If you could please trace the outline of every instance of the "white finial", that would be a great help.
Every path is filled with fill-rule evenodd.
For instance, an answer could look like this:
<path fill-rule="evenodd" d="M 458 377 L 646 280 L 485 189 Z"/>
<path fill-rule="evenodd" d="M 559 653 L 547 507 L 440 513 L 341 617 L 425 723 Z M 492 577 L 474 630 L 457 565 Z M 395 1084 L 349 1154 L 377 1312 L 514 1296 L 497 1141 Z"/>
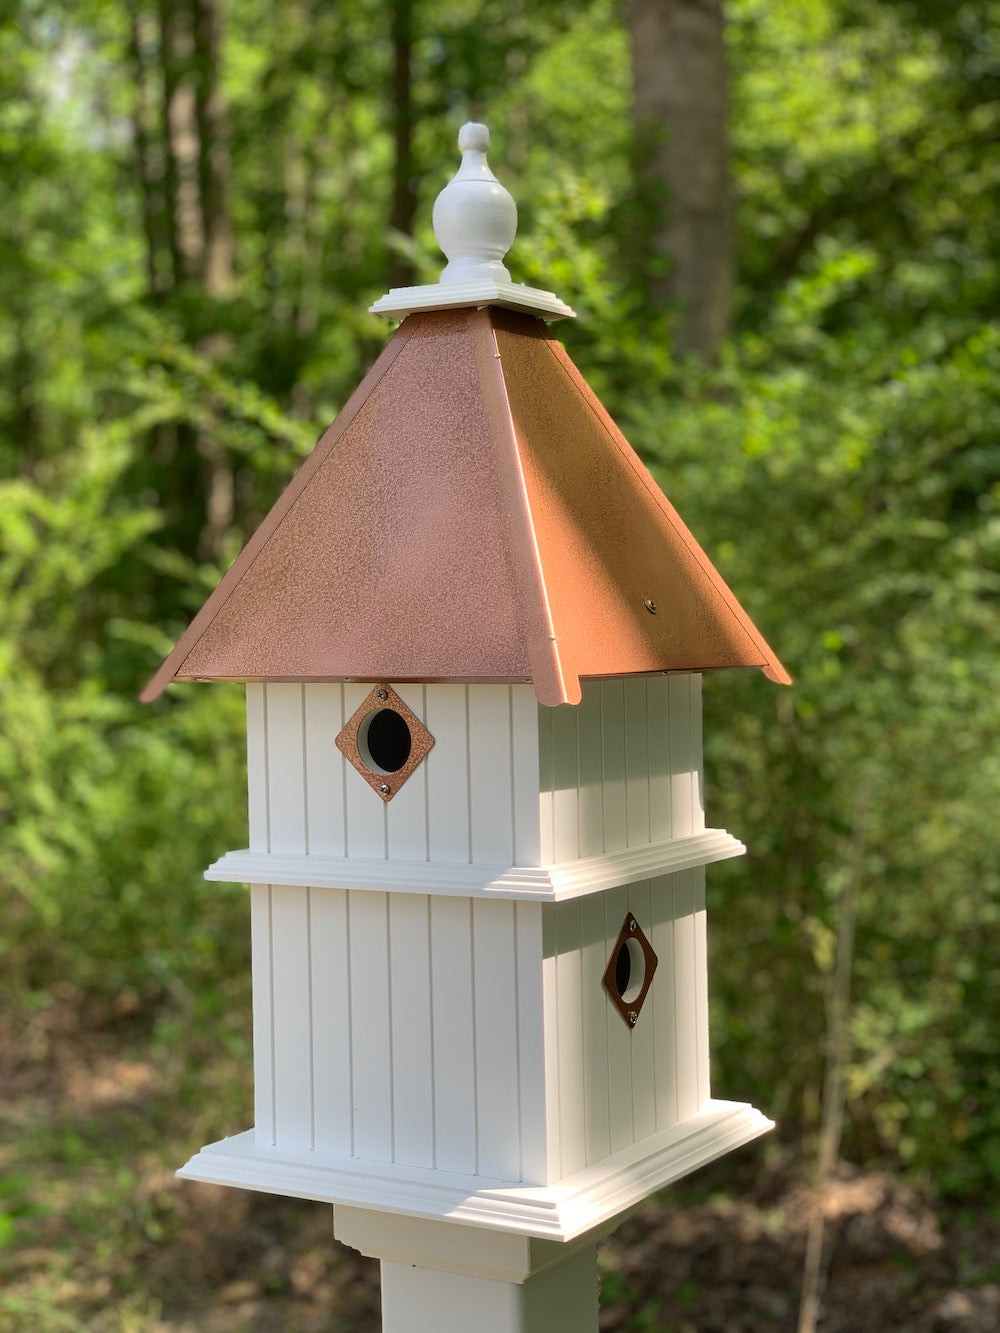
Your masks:
<path fill-rule="evenodd" d="M 460 127 L 458 144 L 463 156 L 461 165 L 453 178 L 438 195 L 433 210 L 433 229 L 439 245 L 449 261 L 438 281 L 446 284 L 483 280 L 509 283 L 512 278 L 502 261 L 514 241 L 517 223 L 517 210 L 512 196 L 497 180 L 486 161 L 490 132 L 486 125 L 470 122 Z"/>
<path fill-rule="evenodd" d="M 514 283 L 503 261 L 517 234 L 517 209 L 513 198 L 491 171 L 486 159 L 490 141 L 488 126 L 471 121 L 461 126 L 457 140 L 463 159 L 457 172 L 436 198 L 432 219 L 435 238 L 449 261 L 436 284 L 394 289 L 369 308 L 372 312 L 398 318 L 414 311 L 494 304 L 551 318 L 573 317 L 574 311 L 552 293 Z"/>

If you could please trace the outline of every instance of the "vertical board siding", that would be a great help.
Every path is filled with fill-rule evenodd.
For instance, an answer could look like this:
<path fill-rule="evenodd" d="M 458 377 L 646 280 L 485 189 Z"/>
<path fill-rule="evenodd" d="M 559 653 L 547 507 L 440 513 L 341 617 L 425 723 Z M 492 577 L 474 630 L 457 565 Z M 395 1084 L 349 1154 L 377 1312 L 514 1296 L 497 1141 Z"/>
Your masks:
<path fill-rule="evenodd" d="M 552 715 L 553 795 L 553 841 L 552 860 L 558 862 L 577 859 L 580 853 L 578 721 L 578 708 L 570 705 L 560 705 L 550 710 Z"/>
<path fill-rule="evenodd" d="M 385 807 L 387 835 L 386 855 L 390 859 L 425 861 L 428 855 L 427 798 L 427 770 L 426 761 L 417 767 L 409 779 Z M 424 686 L 410 684 L 395 687 L 402 700 L 426 726 L 426 707 Z"/>
<path fill-rule="evenodd" d="M 510 686 L 511 706 L 511 734 L 510 739 L 513 788 L 514 844 L 514 864 L 528 866 L 541 864 L 539 813 L 539 714 L 533 687 L 524 683 Z"/>
<path fill-rule="evenodd" d="M 334 742 L 343 724 L 343 701 L 342 686 L 338 683 L 309 684 L 304 687 L 305 729 L 306 821 L 308 835 L 308 851 L 314 854 L 343 856 L 345 851 L 344 786 L 346 761 Z"/>
<path fill-rule="evenodd" d="M 669 677 L 648 677 L 647 685 L 648 758 L 649 776 L 650 840 L 655 843 L 665 841 L 672 837 L 670 777 Z"/>
<path fill-rule="evenodd" d="M 393 1087 L 390 1054 L 392 1048 L 388 956 L 388 912 L 387 895 L 380 892 L 353 892 L 349 893 L 349 932 L 351 1005 L 351 1034 L 354 1154 L 358 1157 L 389 1163 L 393 1158 Z"/>
<path fill-rule="evenodd" d="M 654 1001 L 651 992 L 647 995 L 636 1026 L 632 1029 L 630 1047 L 634 1135 L 636 1142 L 648 1137 L 656 1131 L 655 1083 L 654 1078 L 655 1038 Z M 649 939 L 653 930 L 650 881 L 646 881 L 628 886 L 628 902 L 629 908 Z M 656 985 L 660 960 L 653 975 L 652 986 Z"/>
<path fill-rule="evenodd" d="M 453 684 L 427 686 L 427 711 L 425 724 L 436 742 L 421 766 L 427 773 L 427 815 L 430 861 L 467 863 L 470 859 L 469 805 L 466 704 L 467 686 Z"/>
<path fill-rule="evenodd" d="M 553 843 L 554 812 L 553 807 L 554 769 L 553 742 L 553 708 L 538 705 L 539 777 L 539 837 L 541 864 L 548 864 L 554 860 Z"/>
<path fill-rule="evenodd" d="M 311 985 L 308 963 L 310 956 L 310 919 L 307 888 L 272 885 L 271 896 L 273 1043 L 275 1141 L 283 1146 L 308 1149 L 313 1147 L 312 1103 L 313 1099 Z"/>
<path fill-rule="evenodd" d="M 466 1174 L 476 1173 L 476 1114 L 474 1005 L 472 959 L 472 905 L 469 899 L 437 897 L 431 899 L 431 994 L 433 1034 L 432 1064 L 435 1117 L 435 1164 L 438 1169 Z"/>
<path fill-rule="evenodd" d="M 350 972 L 347 948 L 347 894 L 345 890 L 309 889 L 310 951 L 309 969 L 312 985 L 312 1002 L 313 1138 L 316 1149 L 342 1156 L 352 1156 L 351 1017 Z"/>
<path fill-rule="evenodd" d="M 683 1120 L 699 1110 L 697 1028 L 697 956 L 694 911 L 695 898 L 694 871 L 682 871 L 673 876 L 675 917 L 673 930 L 674 944 L 674 992 L 678 1119 Z"/>
<path fill-rule="evenodd" d="M 674 876 L 664 876 L 652 881 L 652 902 L 653 924 L 649 937 L 658 961 L 653 983 L 643 1014 L 651 1006 L 654 1048 L 656 1129 L 660 1131 L 670 1128 L 678 1122 L 677 1093 L 674 941 Z"/>
<path fill-rule="evenodd" d="M 543 940 L 542 905 L 535 903 L 517 903 L 514 907 L 517 957 L 517 1003 L 521 1144 L 520 1179 L 528 1183 L 545 1184 L 550 1180 L 547 1151 L 544 1022 Z M 535 706 L 532 692 L 531 706 L 533 715 Z"/>
<path fill-rule="evenodd" d="M 560 1016 L 558 1006 L 557 965 L 557 907 L 551 903 L 542 906 L 542 974 L 545 1063 L 545 1102 L 547 1153 L 547 1170 L 546 1183 L 552 1183 L 560 1178 L 560 1144 L 561 1134 L 558 1048 L 560 1031 Z"/>
<path fill-rule="evenodd" d="M 386 855 L 386 805 L 379 796 L 352 766 L 346 765 L 345 771 L 346 855 L 368 859 L 384 859 Z M 349 720 L 371 692 L 371 686 L 363 683 L 349 683 L 344 685 L 344 717 Z"/>
<path fill-rule="evenodd" d="M 697 1071 L 697 1093 L 699 1106 L 704 1105 L 710 1098 L 710 1060 L 708 992 L 707 941 L 707 921 L 705 887 L 705 867 L 698 867 L 691 872 L 694 884 L 695 984 Z"/>
<path fill-rule="evenodd" d="M 265 685 L 258 683 L 249 683 L 246 688 L 249 847 L 253 851 L 270 851 L 270 840 L 268 821 L 267 722 Z"/>
<path fill-rule="evenodd" d="M 430 899 L 421 895 L 392 895 L 388 897 L 391 986 L 391 1014 L 393 1089 L 393 1159 L 397 1162 L 426 1167 L 434 1166 L 434 1101 L 432 1047 L 429 909 Z"/>
<path fill-rule="evenodd" d="M 696 763 L 693 747 L 691 711 L 691 677 L 687 675 L 669 676 L 671 783 L 671 818 L 674 837 L 688 836 L 695 831 L 694 807 Z"/>
<path fill-rule="evenodd" d="M 478 1174 L 504 1180 L 517 1180 L 520 1174 L 519 1055 L 517 1043 L 516 946 L 514 903 L 479 900 L 473 900 L 474 1007 Z"/>
<path fill-rule="evenodd" d="M 556 974 L 557 1002 L 559 1017 L 558 1068 L 560 1132 L 560 1169 L 563 1176 L 582 1168 L 587 1162 L 585 1114 L 587 1092 L 585 1070 L 585 1049 L 583 1023 L 583 1000 L 581 906 L 579 899 L 556 906 L 556 935 L 557 941 Z"/>
<path fill-rule="evenodd" d="M 626 837 L 628 847 L 648 844 L 650 840 L 650 805 L 647 682 L 645 676 L 624 681 L 625 711 L 626 784 Z"/>
<path fill-rule="evenodd" d="M 627 844 L 627 811 L 624 682 L 620 680 L 601 681 L 602 727 L 603 821 L 604 833 L 604 851 L 622 850 Z"/>
<path fill-rule="evenodd" d="M 579 813 L 580 856 L 587 857 L 600 854 L 604 849 L 604 818 L 602 776 L 601 688 L 599 681 L 591 681 L 582 683 L 582 699 L 577 709 L 578 729 Z"/>
<path fill-rule="evenodd" d="M 468 696 L 469 761 L 468 769 L 471 840 L 471 860 L 476 863 L 510 866 L 513 861 L 513 787 L 510 746 L 511 706 L 510 687 L 503 685 L 478 685 L 467 688 Z"/>
<path fill-rule="evenodd" d="M 269 1145 L 275 1143 L 273 1044 L 273 992 L 271 972 L 271 888 L 266 885 L 251 885 L 252 1000 L 252 1019 L 254 1074 L 255 1139 L 258 1144 Z"/>
<path fill-rule="evenodd" d="M 280 853 L 303 853 L 307 850 L 303 686 L 299 684 L 271 684 L 266 685 L 266 711 L 268 802 L 270 837 L 270 851 Z"/>
<path fill-rule="evenodd" d="M 615 1152 L 634 1142 L 634 1131 L 631 1050 L 633 1033 L 608 1000 L 607 1049 L 611 1151 Z M 609 959 L 628 909 L 628 889 L 623 887 L 609 891 L 605 896 L 605 959 Z"/>
<path fill-rule="evenodd" d="M 586 1106 L 585 1111 L 586 1161 L 588 1165 L 602 1160 L 610 1153 L 610 1135 L 609 1070 L 607 1057 L 608 1023 L 617 1020 L 601 981 L 609 958 L 605 926 L 605 907 L 602 894 L 593 894 L 581 899 L 581 967 Z"/>

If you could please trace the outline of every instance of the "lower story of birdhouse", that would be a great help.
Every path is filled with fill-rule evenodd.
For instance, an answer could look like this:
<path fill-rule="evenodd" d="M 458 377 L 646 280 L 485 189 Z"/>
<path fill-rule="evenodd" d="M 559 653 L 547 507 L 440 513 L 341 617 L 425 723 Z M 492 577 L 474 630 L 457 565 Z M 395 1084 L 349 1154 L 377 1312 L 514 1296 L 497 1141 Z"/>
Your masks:
<path fill-rule="evenodd" d="M 358 1202 L 357 1180 L 383 1182 L 360 1201 L 407 1212 L 408 1192 L 424 1184 L 424 1203 L 412 1211 L 454 1217 L 456 1202 L 478 1193 L 542 1191 L 597 1188 L 605 1216 L 619 1176 L 630 1180 L 636 1198 L 770 1127 L 753 1108 L 710 1100 L 704 868 L 698 867 L 556 904 L 285 885 L 252 887 L 255 1127 L 249 1134 L 215 1147 L 265 1164 L 234 1166 L 230 1178 L 200 1154 L 182 1174 L 338 1202 Z M 566 1237 L 566 1217 L 553 1221 L 543 1209 L 514 1228 Z M 622 941 L 631 929 L 643 940 L 645 953 Z M 578 1208 L 579 1228 L 597 1213 Z M 426 1204 L 436 1189 L 444 1191 L 438 1205 Z"/>

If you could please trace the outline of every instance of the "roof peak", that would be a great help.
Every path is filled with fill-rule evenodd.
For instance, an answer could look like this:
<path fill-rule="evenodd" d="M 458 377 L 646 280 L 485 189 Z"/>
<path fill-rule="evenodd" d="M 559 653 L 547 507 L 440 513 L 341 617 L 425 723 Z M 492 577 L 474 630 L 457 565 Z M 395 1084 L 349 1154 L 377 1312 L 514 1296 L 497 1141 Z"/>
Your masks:
<path fill-rule="evenodd" d="M 491 136 L 487 125 L 468 121 L 459 129 L 458 144 L 463 156 L 460 167 L 436 198 L 432 217 L 435 237 L 448 262 L 437 283 L 393 289 L 370 307 L 372 312 L 390 317 L 403 317 L 414 312 L 469 306 L 497 305 L 550 319 L 573 317 L 575 312 L 553 293 L 514 283 L 503 261 L 516 236 L 517 210 L 514 199 L 492 172 L 486 158 Z"/>

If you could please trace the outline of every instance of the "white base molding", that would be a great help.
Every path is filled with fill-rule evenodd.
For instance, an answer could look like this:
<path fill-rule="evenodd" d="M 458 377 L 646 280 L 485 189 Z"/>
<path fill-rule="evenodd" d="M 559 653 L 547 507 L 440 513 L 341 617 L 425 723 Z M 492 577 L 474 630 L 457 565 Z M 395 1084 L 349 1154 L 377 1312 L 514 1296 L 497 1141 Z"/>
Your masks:
<path fill-rule="evenodd" d="M 746 846 L 723 829 L 708 829 L 694 835 L 539 867 L 485 865 L 350 858 L 303 854 L 283 854 L 245 850 L 229 852 L 204 871 L 207 881 L 338 888 L 400 893 L 560 902 L 743 855 Z"/>
<path fill-rule="evenodd" d="M 253 1129 L 205 1147 L 177 1172 L 181 1178 L 496 1230 L 565 1242 L 576 1238 L 634 1207 L 649 1195 L 774 1128 L 773 1123 L 749 1104 L 712 1100 L 696 1116 L 548 1186 L 523 1185 L 431 1170 L 257 1144 Z"/>

